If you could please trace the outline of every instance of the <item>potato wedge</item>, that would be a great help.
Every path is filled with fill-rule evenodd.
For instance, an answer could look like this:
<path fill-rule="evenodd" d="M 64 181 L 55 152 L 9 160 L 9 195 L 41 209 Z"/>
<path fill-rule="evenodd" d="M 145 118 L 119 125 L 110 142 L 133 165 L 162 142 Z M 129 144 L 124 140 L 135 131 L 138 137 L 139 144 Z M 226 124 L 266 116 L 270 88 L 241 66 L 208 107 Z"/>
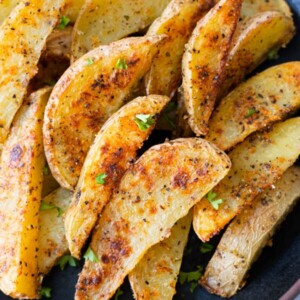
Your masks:
<path fill-rule="evenodd" d="M 0 289 L 6 294 L 16 298 L 35 298 L 38 296 L 39 282 L 37 258 L 38 256 L 38 219 L 41 196 L 43 176 L 43 168 L 45 164 L 45 159 L 43 151 L 42 132 L 42 122 L 44 113 L 44 109 L 50 93 L 50 89 L 46 88 L 36 92 L 29 97 L 19 111 L 14 121 L 10 134 L 3 147 L 3 152 L 1 158 L 0 184 Z"/>
<path fill-rule="evenodd" d="M 289 43 L 295 33 L 295 29 L 292 18 L 285 15 L 281 12 L 272 11 L 268 11 L 257 14 L 252 17 L 247 19 L 239 24 L 236 31 L 233 42 L 233 46 L 230 51 L 227 63 L 224 72 L 224 80 L 221 85 L 218 94 L 218 100 L 222 99 L 225 96 L 234 88 L 249 74 L 260 64 L 267 59 L 270 52 L 275 51 L 275 52 Z"/>
<path fill-rule="evenodd" d="M 290 112 L 300 108 L 300 62 L 289 62 L 268 69 L 253 77 L 239 86 L 226 97 L 221 102 L 217 108 L 213 113 L 209 123 L 210 130 L 207 136 L 208 140 L 214 142 L 221 150 L 228 150 L 244 139 L 253 132 L 264 128 L 268 126 L 272 123 L 280 120 L 287 116 Z"/>
<path fill-rule="evenodd" d="M 57 209 L 61 209 L 64 213 L 71 202 L 72 197 L 72 193 L 67 190 L 62 188 L 58 188 L 50 194 L 43 199 L 42 202 L 54 207 L 49 209 L 43 210 L 39 212 L 39 236 L 38 243 L 39 247 L 38 260 L 38 266 L 39 272 L 42 277 L 48 273 L 55 265 L 60 257 L 68 252 L 68 246 L 65 234 L 63 215 L 59 213 Z"/>
<path fill-rule="evenodd" d="M 1 0 L 0 5 L 0 26 L 3 22 L 9 15 L 14 8 L 20 1 L 21 0 Z"/>
<path fill-rule="evenodd" d="M 169 4 L 160 18 L 153 22 L 147 33 L 148 35 L 165 34 L 168 36 L 168 40 L 161 46 L 159 52 L 154 59 L 149 73 L 146 78 L 146 94 L 155 94 L 166 95 L 172 97 L 180 84 L 181 80 L 181 62 L 184 51 L 184 47 L 188 40 L 198 20 L 202 18 L 205 13 L 212 7 L 213 1 L 211 0 L 198 0 L 194 1 L 186 0 L 172 0 Z"/>
<path fill-rule="evenodd" d="M 222 0 L 198 22 L 186 47 L 182 62 L 183 82 L 184 99 L 186 108 L 189 115 L 189 123 L 192 129 L 197 136 L 206 135 L 208 131 L 208 126 L 207 124 L 213 109 L 219 85 L 222 81 L 222 75 L 225 65 L 233 36 L 240 14 L 241 0 Z"/>
<path fill-rule="evenodd" d="M 62 15 L 67 17 L 71 20 L 69 21 L 74 24 L 76 21 L 80 11 L 82 7 L 85 2 L 85 0 L 66 0 L 66 3 L 64 8 L 62 12 Z"/>
<path fill-rule="evenodd" d="M 240 215 L 236 217 L 226 230 L 218 246 L 214 255 L 207 266 L 205 273 L 201 281 L 202 285 L 210 292 L 225 297 L 232 297 L 245 283 L 245 276 L 253 263 L 270 240 L 278 226 L 284 219 L 288 213 L 296 203 L 300 196 L 300 167 L 292 167 L 283 174 L 282 178 L 275 183 L 274 187 L 269 189 L 262 194 L 253 202 L 252 206 L 245 208 Z"/>
<path fill-rule="evenodd" d="M 188 215 L 176 222 L 171 231 L 170 237 L 151 247 L 129 275 L 129 281 L 133 291 L 135 299 L 154 300 L 161 300 L 159 299 L 171 300 L 176 292 L 175 288 L 182 260 L 184 249 L 187 242 L 192 220 L 192 211 L 190 211 Z"/>
<path fill-rule="evenodd" d="M 169 98 L 165 96 L 153 96 L 139 97 L 125 105 L 108 120 L 101 129 L 97 136 L 86 157 L 72 201 L 72 203 L 66 215 L 65 225 L 67 238 L 71 254 L 75 257 L 80 258 L 81 249 L 85 244 L 102 210 L 109 200 L 113 191 L 118 185 L 120 180 L 125 172 L 135 160 L 137 150 L 142 147 L 144 141 L 148 138 L 154 127 L 156 118 L 169 101 Z M 136 122 L 139 115 L 149 116 L 152 121 L 148 128 L 141 129 Z M 103 184 L 97 182 L 97 175 L 105 174 L 105 178 Z"/>
<path fill-rule="evenodd" d="M 0 83 L 0 143 L 4 142 L 8 134 L 13 119 L 17 111 L 20 107 L 26 94 L 28 85 L 30 80 L 37 72 L 37 64 L 48 35 L 50 34 L 57 22 L 61 8 L 64 4 L 64 0 L 42 1 L 33 0 L 28 2 L 23 1 L 15 8 L 7 19 L 2 23 L 0 30 L 0 72 L 1 76 Z"/>
<path fill-rule="evenodd" d="M 46 109 L 44 131 L 44 142 L 47 159 L 52 173 L 61 186 L 71 190 L 76 186 L 81 169 L 88 150 L 100 128 L 110 116 L 131 98 L 131 93 L 145 74 L 149 70 L 153 56 L 157 53 L 159 45 L 166 38 L 162 36 L 149 36 L 145 37 L 128 38 L 111 44 L 107 46 L 102 46 L 90 52 L 75 63 L 66 71 L 55 86 L 52 93 Z"/>
<path fill-rule="evenodd" d="M 284 122 L 274 125 L 270 131 L 261 133 L 255 133 L 247 138 L 244 142 L 238 145 L 229 153 L 232 163 L 232 168 L 226 177 L 215 187 L 213 191 L 216 195 L 217 199 L 223 199 L 218 209 L 215 209 L 209 201 L 205 198 L 200 201 L 194 208 L 193 224 L 195 232 L 202 241 L 207 241 L 221 230 L 234 217 L 242 210 L 245 205 L 251 204 L 253 200 L 262 190 L 267 188 L 280 178 L 285 171 L 295 162 L 300 153 L 300 117 L 290 119 Z"/>
<path fill-rule="evenodd" d="M 114 193 L 111 200 L 105 208 L 94 232 L 90 247 L 98 258 L 99 262 L 86 261 L 83 270 L 79 276 L 75 299 L 109 299 L 123 281 L 126 275 L 132 270 L 149 248 L 170 235 L 171 229 L 177 220 L 187 215 L 191 207 L 226 175 L 230 167 L 230 162 L 226 154 L 205 140 L 193 138 L 195 139 L 179 139 L 153 147 L 144 153 L 131 169 L 126 172 L 120 183 L 119 190 Z"/>
<path fill-rule="evenodd" d="M 159 16 L 170 1 L 171 0 L 154 0 L 150 1 L 138 0 L 87 0 L 84 5 L 76 22 L 74 28 L 72 40 L 72 46 L 71 50 L 72 54 L 72 61 L 76 60 L 89 51 L 101 45 L 105 45 L 118 40 L 147 27 Z"/>

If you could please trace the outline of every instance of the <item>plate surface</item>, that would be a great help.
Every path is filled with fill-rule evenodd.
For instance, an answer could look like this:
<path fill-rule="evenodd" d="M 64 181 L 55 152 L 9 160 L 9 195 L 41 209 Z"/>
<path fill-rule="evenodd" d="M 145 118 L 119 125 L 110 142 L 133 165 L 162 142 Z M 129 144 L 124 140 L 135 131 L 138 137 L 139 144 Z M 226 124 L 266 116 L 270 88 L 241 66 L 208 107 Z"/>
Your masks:
<path fill-rule="evenodd" d="M 237 300 L 250 300 L 254 299 L 265 300 L 274 300 L 279 299 L 300 276 L 300 224 L 299 220 L 300 212 L 300 203 L 287 218 L 273 239 L 273 246 L 265 248 L 261 256 L 251 269 L 246 286 L 232 299 Z M 52 300 L 70 300 L 74 299 L 75 287 L 77 276 L 81 269 L 82 265 L 77 268 L 66 267 L 63 272 L 57 267 L 53 269 L 49 276 L 45 278 L 43 285 L 52 288 Z M 296 35 L 293 40 L 286 49 L 282 49 L 279 53 L 280 58 L 274 61 L 268 61 L 259 68 L 260 71 L 270 66 L 284 62 L 296 60 L 300 61 L 300 0 L 289 0 L 288 2 L 293 10 L 295 23 L 298 30 Z M 200 253 L 199 248 L 201 244 L 193 232 L 191 232 L 189 241 L 184 258 L 182 268 L 183 271 L 194 271 L 198 265 L 205 266 L 213 253 L 203 254 Z M 177 284 L 177 293 L 173 299 L 206 300 L 220 300 L 221 298 L 210 294 L 201 287 L 197 287 L 193 293 L 190 292 L 188 284 L 184 285 Z M 119 297 L 119 300 L 129 300 L 133 299 L 131 290 L 127 281 L 122 286 L 123 295 Z M 0 291 L 0 300 L 6 300 L 13 299 L 4 295 Z M 216 245 L 219 239 L 219 236 L 211 242 Z M 158 136 L 155 142 L 159 143 L 163 141 Z"/>

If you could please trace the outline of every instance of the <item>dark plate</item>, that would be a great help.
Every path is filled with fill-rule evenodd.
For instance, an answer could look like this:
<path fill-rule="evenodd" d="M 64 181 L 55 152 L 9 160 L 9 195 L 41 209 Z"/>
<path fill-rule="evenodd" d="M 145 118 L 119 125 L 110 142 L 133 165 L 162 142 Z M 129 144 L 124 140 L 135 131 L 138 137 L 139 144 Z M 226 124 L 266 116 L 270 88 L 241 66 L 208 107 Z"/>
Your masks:
<path fill-rule="evenodd" d="M 265 300 L 274 300 L 279 299 L 300 276 L 300 224 L 299 220 L 300 212 L 300 206 L 299 204 L 283 223 L 280 229 L 276 234 L 273 240 L 273 246 L 265 248 L 261 256 L 251 269 L 246 286 L 232 299 L 241 300 L 250 300 L 254 299 Z M 82 266 L 75 268 L 67 267 L 63 272 L 56 266 L 52 271 L 45 279 L 43 285 L 52 288 L 52 300 L 74 300 L 75 286 L 77 279 L 77 275 L 80 271 Z M 268 61 L 259 69 L 262 70 L 272 65 L 295 60 L 300 60 L 300 0 L 292 0 L 288 1 L 293 10 L 294 18 L 298 31 L 296 36 L 286 49 L 280 51 L 280 58 L 275 61 Z M 193 232 L 191 232 L 187 249 L 194 249 L 190 254 L 187 250 L 183 260 L 182 271 L 194 271 L 198 265 L 205 266 L 213 253 L 201 254 L 199 250 L 201 243 L 197 238 Z M 219 300 L 223 298 L 212 295 L 207 292 L 201 287 L 197 287 L 193 293 L 190 292 L 188 284 L 184 285 L 177 284 L 177 293 L 173 299 L 208 300 Z M 131 290 L 127 281 L 121 286 L 124 293 L 118 300 L 133 299 Z M 6 300 L 11 299 L 0 292 L 0 300 Z M 219 236 L 212 241 L 213 244 L 218 244 Z M 158 137 L 156 142 L 163 141 Z"/>

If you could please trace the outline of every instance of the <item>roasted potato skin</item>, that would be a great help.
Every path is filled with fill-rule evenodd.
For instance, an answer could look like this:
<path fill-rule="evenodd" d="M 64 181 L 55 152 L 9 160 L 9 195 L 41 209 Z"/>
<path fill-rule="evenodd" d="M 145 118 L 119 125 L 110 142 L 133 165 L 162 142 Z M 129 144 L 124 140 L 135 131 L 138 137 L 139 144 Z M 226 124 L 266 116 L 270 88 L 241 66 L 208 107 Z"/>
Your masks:
<path fill-rule="evenodd" d="M 68 252 L 68 244 L 65 235 L 64 221 L 63 219 L 65 214 L 59 215 L 57 209 L 53 208 L 39 212 L 39 236 L 38 243 L 39 247 L 38 260 L 38 267 L 41 278 L 50 272 L 50 271 L 56 264 L 60 257 Z M 72 192 L 62 188 L 58 188 L 44 198 L 43 201 L 44 203 L 58 207 L 65 213 L 68 208 L 72 198 Z"/>
<path fill-rule="evenodd" d="M 0 266 L 0 289 L 6 294 L 15 298 L 27 298 L 34 299 L 38 297 L 39 291 L 39 275 L 37 259 L 38 257 L 38 228 L 39 210 L 41 198 L 43 175 L 43 168 L 45 164 L 45 158 L 43 150 L 42 135 L 42 124 L 45 106 L 50 93 L 50 89 L 46 88 L 35 92 L 27 99 L 18 112 L 14 120 L 10 134 L 3 147 L 3 152 L 1 158 L 0 183 Z"/>
<path fill-rule="evenodd" d="M 184 249 L 187 242 L 192 220 L 192 211 L 190 211 L 188 215 L 177 221 L 172 228 L 170 236 L 159 243 L 151 247 L 129 275 L 128 278 L 134 294 L 134 299 L 154 300 L 158 300 L 163 298 L 167 300 L 172 300 L 172 299 L 176 292 L 176 284 L 183 256 Z"/>
<path fill-rule="evenodd" d="M 169 37 L 164 44 L 163 43 L 154 59 L 150 70 L 146 78 L 146 94 L 157 94 L 166 95 L 172 97 L 180 84 L 181 80 L 181 63 L 184 47 L 188 40 L 198 20 L 202 18 L 205 13 L 212 7 L 212 0 L 198 0 L 194 1 L 188 0 L 172 0 L 163 13 L 161 17 L 154 21 L 150 27 L 147 33 L 151 35 L 158 34 L 165 34 Z"/>
<path fill-rule="evenodd" d="M 75 24 L 72 39 L 72 62 L 73 62 L 89 51 L 101 45 L 105 45 L 118 40 L 147 27 L 159 16 L 170 1 L 171 0 L 155 0 L 151 1 L 137 0 L 87 0 L 84 5 Z"/>
<path fill-rule="evenodd" d="M 46 41 L 47 36 L 49 35 L 55 26 L 59 17 L 60 9 L 64 5 L 64 0 L 42 1 L 33 0 L 28 2 L 24 1 L 20 2 L 2 24 L 0 28 L 0 62 L 0 72 L 1 76 L 0 83 L 0 143 L 4 142 L 8 134 L 13 118 L 20 107 L 27 92 L 27 87 L 31 78 L 37 73 L 37 64 Z"/>
<path fill-rule="evenodd" d="M 91 247 L 98 258 L 99 262 L 86 261 L 83 270 L 79 276 L 75 299 L 109 299 L 127 275 L 135 266 L 150 247 L 169 236 L 171 229 L 177 220 L 186 215 L 192 206 L 226 175 L 230 167 L 230 162 L 227 156 L 212 144 L 202 139 L 178 139 L 170 142 L 155 146 L 146 151 L 134 165 L 124 175 L 119 186 L 119 190 L 115 192 L 103 212 L 92 237 Z"/>
<path fill-rule="evenodd" d="M 275 122 L 283 119 L 290 113 L 296 110 L 300 107 L 300 62 L 291 62 L 279 65 L 270 68 L 251 78 L 239 86 L 226 97 L 222 100 L 220 104 L 213 113 L 209 123 L 210 130 L 207 136 L 208 140 L 216 144 L 220 149 L 225 150 L 230 149 L 238 143 L 242 141 L 253 132 L 265 128 Z"/>
<path fill-rule="evenodd" d="M 213 8 L 198 22 L 186 47 L 182 62 L 183 83 L 184 99 L 186 108 L 189 115 L 189 123 L 192 129 L 197 136 L 206 135 L 208 131 L 208 126 L 207 124 L 212 112 L 219 87 L 222 79 L 222 75 L 231 45 L 232 38 L 239 18 L 241 5 L 241 0 L 222 0 Z"/>
<path fill-rule="evenodd" d="M 221 85 L 218 94 L 218 100 L 221 100 L 225 96 L 242 81 L 249 74 L 259 65 L 268 58 L 269 53 L 272 51 L 276 51 L 287 45 L 295 34 L 295 29 L 292 17 L 287 17 L 284 13 L 276 11 L 268 11 L 259 13 L 239 23 L 233 39 L 233 46 L 230 51 L 227 63 L 224 72 L 224 80 Z"/>
<path fill-rule="evenodd" d="M 89 148 L 100 128 L 110 116 L 129 100 L 134 89 L 150 67 L 153 56 L 157 53 L 160 43 L 166 38 L 162 36 L 148 36 L 146 37 L 134 37 L 125 39 L 106 46 L 102 46 L 88 53 L 69 68 L 60 79 L 54 88 L 46 108 L 44 130 L 44 142 L 47 160 L 53 175 L 63 188 L 72 189 L 76 186 L 83 163 Z M 117 64 L 119 59 L 126 61 L 127 69 L 118 69 Z M 93 63 L 88 64 L 89 60 Z"/>
<path fill-rule="evenodd" d="M 205 273 L 201 280 L 201 284 L 210 292 L 218 295 L 222 297 L 231 297 L 245 284 L 244 280 L 248 270 L 272 237 L 276 229 L 296 203 L 300 196 L 300 167 L 291 167 L 283 174 L 282 178 L 277 181 L 272 188 L 267 190 L 255 199 L 252 205 L 244 209 L 241 214 L 236 217 L 226 230 L 218 246 L 214 255 L 207 266 Z"/>
<path fill-rule="evenodd" d="M 223 202 L 216 211 L 206 198 L 202 199 L 194 208 L 193 225 L 195 232 L 202 241 L 207 241 L 222 229 L 247 205 L 251 204 L 255 197 L 263 190 L 269 187 L 280 178 L 285 171 L 296 161 L 300 153 L 300 117 L 296 117 L 274 125 L 271 129 L 261 133 L 254 133 L 237 146 L 228 154 L 232 162 L 232 167 L 228 174 L 213 190 Z"/>
<path fill-rule="evenodd" d="M 85 244 L 103 209 L 109 200 L 113 191 L 118 187 L 119 181 L 125 172 L 135 160 L 137 150 L 141 148 L 144 142 L 149 136 L 154 128 L 155 123 L 146 130 L 142 130 L 137 126 L 135 118 L 140 114 L 150 115 L 156 118 L 169 101 L 169 97 L 152 95 L 145 97 L 140 97 L 133 100 L 124 106 L 109 119 L 101 129 L 89 151 L 85 160 L 79 180 L 75 190 L 71 205 L 66 215 L 65 225 L 66 229 L 66 234 L 71 254 L 75 257 L 80 258 L 81 249 Z M 99 174 L 106 174 L 105 184 L 98 184 L 95 177 Z"/>
<path fill-rule="evenodd" d="M 4 20 L 8 17 L 10 13 L 17 4 L 18 4 L 19 0 L 2 0 L 0 3 L 0 25 L 2 24 Z"/>

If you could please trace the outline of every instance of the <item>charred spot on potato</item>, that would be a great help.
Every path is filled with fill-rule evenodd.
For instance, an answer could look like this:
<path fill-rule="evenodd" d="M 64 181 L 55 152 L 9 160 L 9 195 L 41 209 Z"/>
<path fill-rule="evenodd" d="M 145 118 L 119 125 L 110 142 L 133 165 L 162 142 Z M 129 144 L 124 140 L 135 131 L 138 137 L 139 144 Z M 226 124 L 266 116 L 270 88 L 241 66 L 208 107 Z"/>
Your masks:
<path fill-rule="evenodd" d="M 12 169 L 13 168 L 21 167 L 20 163 L 22 159 L 23 154 L 23 150 L 21 146 L 16 144 L 10 152 L 9 165 Z"/>
<path fill-rule="evenodd" d="M 189 181 L 189 176 L 186 172 L 182 171 L 180 171 L 174 176 L 173 181 L 173 186 L 176 188 L 186 189 L 188 181 Z"/>

